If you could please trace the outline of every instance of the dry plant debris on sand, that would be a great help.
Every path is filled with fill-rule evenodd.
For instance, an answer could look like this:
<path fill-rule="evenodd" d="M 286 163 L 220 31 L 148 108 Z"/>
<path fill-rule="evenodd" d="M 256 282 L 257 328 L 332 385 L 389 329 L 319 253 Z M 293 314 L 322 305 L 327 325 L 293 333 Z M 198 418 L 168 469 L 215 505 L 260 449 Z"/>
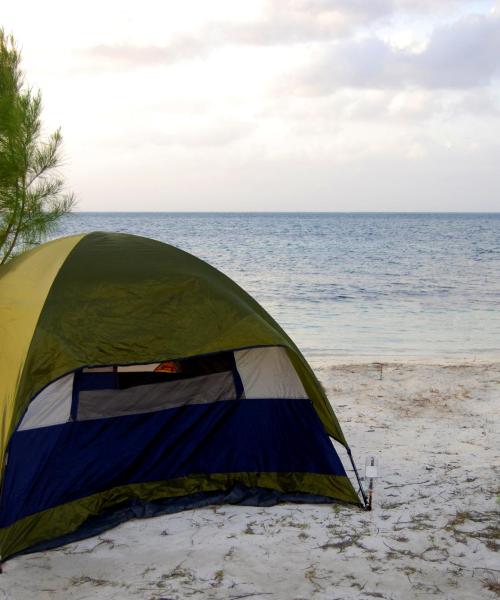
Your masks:
<path fill-rule="evenodd" d="M 323 366 L 318 371 L 361 468 L 366 453 L 378 454 L 381 468 L 372 513 L 338 505 L 283 505 L 270 508 L 227 506 L 207 508 L 122 524 L 106 534 L 51 551 L 14 558 L 6 563 L 0 579 L 0 599 L 117 599 L 178 600 L 192 598 L 235 600 L 240 599 L 332 600 L 367 599 L 492 599 L 500 597 L 499 523 L 500 427 L 500 364 L 458 365 L 388 364 L 381 368 L 375 364 Z"/>

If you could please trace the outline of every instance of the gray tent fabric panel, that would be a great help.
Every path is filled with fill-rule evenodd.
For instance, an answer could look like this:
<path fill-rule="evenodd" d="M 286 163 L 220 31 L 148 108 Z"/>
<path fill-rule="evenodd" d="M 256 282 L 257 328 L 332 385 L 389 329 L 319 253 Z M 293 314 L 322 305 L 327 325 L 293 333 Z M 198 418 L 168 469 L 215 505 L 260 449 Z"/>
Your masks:
<path fill-rule="evenodd" d="M 122 366 L 118 365 L 117 370 L 119 372 L 154 372 L 161 363 L 156 362 L 154 363 L 144 364 L 130 365 Z"/>
<path fill-rule="evenodd" d="M 237 396 L 233 373 L 228 371 L 181 380 L 153 384 L 141 385 L 124 389 L 111 389 L 84 391 L 79 392 L 77 419 L 78 421 L 113 417 L 152 412 L 192 404 L 203 404 L 226 400 L 234 400 Z"/>
<path fill-rule="evenodd" d="M 308 397 L 300 380 L 283 347 L 259 347 L 234 352 L 236 365 L 244 388 L 246 397 L 255 399 L 262 398 L 274 398 L 307 399 Z"/>
<path fill-rule="evenodd" d="M 19 431 L 38 428 L 65 423 L 69 421 L 73 388 L 74 374 L 70 373 L 52 383 L 39 393 L 30 404 L 18 428 Z"/>

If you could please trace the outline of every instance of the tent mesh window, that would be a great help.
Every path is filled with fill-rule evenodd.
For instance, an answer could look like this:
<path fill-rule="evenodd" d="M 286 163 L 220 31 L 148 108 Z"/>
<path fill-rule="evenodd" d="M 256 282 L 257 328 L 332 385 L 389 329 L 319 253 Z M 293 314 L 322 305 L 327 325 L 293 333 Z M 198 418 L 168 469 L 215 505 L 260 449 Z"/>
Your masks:
<path fill-rule="evenodd" d="M 237 377 L 233 353 L 222 353 L 211 357 L 198 357 L 179 361 L 149 365 L 150 370 L 143 371 L 141 365 L 113 369 L 109 372 L 102 372 L 91 369 L 83 370 L 76 374 L 74 386 L 77 395 L 75 417 L 79 421 L 152 412 L 193 404 L 207 404 L 219 401 L 235 400 L 241 397 L 241 385 L 237 385 L 235 381 Z"/>

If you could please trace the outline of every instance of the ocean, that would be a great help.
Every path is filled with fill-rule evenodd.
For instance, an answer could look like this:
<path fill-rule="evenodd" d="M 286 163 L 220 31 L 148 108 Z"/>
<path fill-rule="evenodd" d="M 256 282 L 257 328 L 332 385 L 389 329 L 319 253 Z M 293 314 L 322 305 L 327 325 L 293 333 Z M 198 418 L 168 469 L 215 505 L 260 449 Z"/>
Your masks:
<path fill-rule="evenodd" d="M 61 221 L 55 237 L 96 230 L 124 232 L 151 237 L 172 244 L 205 260 L 232 278 L 263 305 L 291 336 L 312 363 L 417 359 L 460 361 L 500 360 L 500 214 L 340 213 L 92 213 L 78 212 L 67 216 Z"/>

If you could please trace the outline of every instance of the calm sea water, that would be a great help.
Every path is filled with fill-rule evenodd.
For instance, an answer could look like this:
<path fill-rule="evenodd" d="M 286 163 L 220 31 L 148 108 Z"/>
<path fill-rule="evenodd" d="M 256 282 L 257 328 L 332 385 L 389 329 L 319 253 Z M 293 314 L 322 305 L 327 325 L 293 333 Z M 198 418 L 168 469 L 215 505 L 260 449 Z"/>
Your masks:
<path fill-rule="evenodd" d="M 354 214 L 216 213 L 76 213 L 65 218 L 57 232 L 57 236 L 96 230 L 125 232 L 147 236 L 173 244 L 207 261 L 231 277 L 259 301 L 288 332 L 312 362 L 355 358 L 416 357 L 458 359 L 481 359 L 500 358 L 500 214 Z"/>

